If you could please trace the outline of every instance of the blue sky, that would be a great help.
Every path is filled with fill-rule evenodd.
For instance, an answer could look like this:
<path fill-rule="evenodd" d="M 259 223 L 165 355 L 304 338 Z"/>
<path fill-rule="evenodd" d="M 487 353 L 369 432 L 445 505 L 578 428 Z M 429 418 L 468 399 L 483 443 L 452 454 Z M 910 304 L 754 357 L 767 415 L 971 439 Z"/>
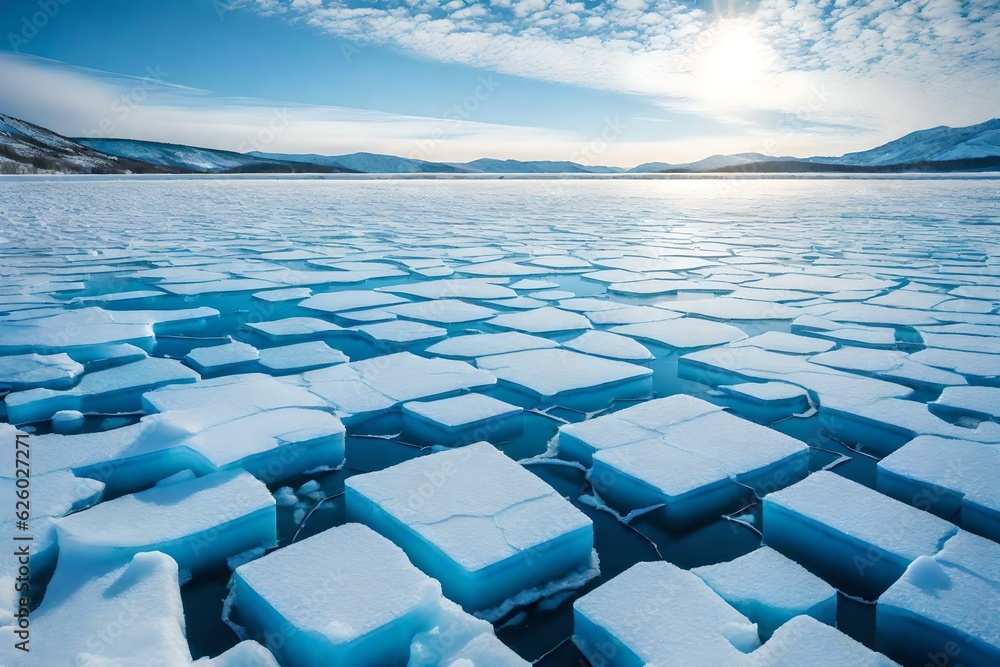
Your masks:
<path fill-rule="evenodd" d="M 0 110 L 72 135 L 121 136 L 235 149 L 334 154 L 365 150 L 441 160 L 482 158 L 563 159 L 628 166 L 647 161 L 683 162 L 718 152 L 752 151 L 802 156 L 860 150 L 926 126 L 972 124 L 1000 114 L 1000 1 L 966 3 L 944 0 L 847 2 L 622 0 L 571 2 L 564 0 L 108 0 L 4 0 L 0 13 Z"/>

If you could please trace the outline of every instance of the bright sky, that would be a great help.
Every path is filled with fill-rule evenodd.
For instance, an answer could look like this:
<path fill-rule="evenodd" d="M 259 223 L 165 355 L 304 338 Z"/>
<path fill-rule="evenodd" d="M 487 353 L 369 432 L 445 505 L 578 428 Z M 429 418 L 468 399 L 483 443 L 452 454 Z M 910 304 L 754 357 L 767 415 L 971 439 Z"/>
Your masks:
<path fill-rule="evenodd" d="M 895 0 L 798 2 L 793 0 L 449 0 L 1 0 L 0 5 L 0 110 L 69 135 L 128 137 L 246 151 L 338 154 L 366 150 L 441 161 L 464 161 L 478 158 L 563 159 L 628 167 L 647 161 L 686 162 L 717 153 L 754 152 L 805 157 L 866 149 L 918 129 L 941 125 L 964 126 L 1000 116 L 1000 0 Z"/>

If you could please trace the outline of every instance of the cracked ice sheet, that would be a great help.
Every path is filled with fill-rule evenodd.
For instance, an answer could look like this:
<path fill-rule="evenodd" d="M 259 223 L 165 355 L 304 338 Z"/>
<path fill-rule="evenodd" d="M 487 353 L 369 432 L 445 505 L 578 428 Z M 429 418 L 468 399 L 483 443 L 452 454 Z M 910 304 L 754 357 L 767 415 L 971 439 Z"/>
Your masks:
<path fill-rule="evenodd" d="M 464 323 L 487 319 L 496 315 L 496 310 L 454 299 L 438 299 L 427 301 L 388 306 L 383 309 L 402 318 L 442 325 Z"/>
<path fill-rule="evenodd" d="M 377 291 L 418 297 L 426 299 L 456 298 L 476 300 L 487 300 L 513 298 L 518 296 L 515 291 L 490 279 L 470 279 L 456 279 L 436 280 L 377 288 Z"/>
<path fill-rule="evenodd" d="M 407 461 L 384 470 L 351 477 L 345 482 L 348 518 L 365 523 L 398 543 L 417 566 L 440 581 L 446 595 L 470 611 L 490 610 L 525 590 L 535 588 L 591 568 L 593 533 L 591 520 L 537 477 L 487 443 L 483 442 Z M 436 488 L 428 498 L 418 491 L 430 479 Z"/>
<path fill-rule="evenodd" d="M 40 446 L 36 449 L 33 464 L 35 474 L 58 470 L 70 470 L 79 475 L 99 479 L 117 493 L 141 490 L 168 476 L 188 468 L 202 475 L 221 469 L 243 467 L 269 481 L 297 474 L 320 465 L 337 466 L 343 459 L 344 425 L 328 411 L 326 401 L 302 388 L 262 375 L 242 375 L 209 380 L 189 385 L 172 385 L 143 395 L 143 409 L 150 414 L 138 423 L 107 431 L 72 435 L 49 434 L 33 436 Z"/>
<path fill-rule="evenodd" d="M 746 335 L 742 330 L 728 324 L 692 317 L 660 321 L 655 321 L 617 326 L 610 328 L 610 332 L 656 343 L 670 347 L 686 349 L 719 345 L 745 339 Z"/>
<path fill-rule="evenodd" d="M 356 326 L 351 329 L 360 333 L 375 342 L 404 345 L 430 341 L 445 338 L 448 332 L 443 328 L 419 322 L 407 320 L 392 320 Z"/>
<path fill-rule="evenodd" d="M 500 314 L 487 321 L 487 324 L 498 328 L 515 330 L 531 334 L 542 334 L 584 330 L 593 328 L 590 321 L 582 315 L 548 306 L 522 312 Z"/>
<path fill-rule="evenodd" d="M 651 369 L 625 362 L 595 357 L 564 349 L 536 349 L 477 358 L 477 367 L 493 372 L 500 380 L 521 388 L 543 400 L 557 400 L 571 394 L 579 394 L 593 390 L 622 388 L 628 395 L 621 398 L 633 397 L 649 391 L 652 373 Z"/>
<path fill-rule="evenodd" d="M 429 359 L 406 352 L 402 352 L 312 371 L 296 376 L 284 377 L 282 381 L 299 385 L 322 399 L 344 420 L 360 419 L 391 410 L 404 402 L 441 396 L 466 390 L 493 386 L 497 378 L 488 371 L 478 369 L 465 362 L 446 359 Z"/>
<path fill-rule="evenodd" d="M 71 559 L 61 559 L 42 603 L 32 616 L 31 655 L 32 665 L 99 665 L 103 667 L 129 667 L 135 665 L 137 656 L 153 656 L 164 664 L 181 667 L 192 664 L 185 632 L 185 622 L 178 581 L 178 566 L 170 557 L 158 552 L 138 554 L 127 564 L 109 569 Z M 0 662 L 11 665 L 23 664 L 23 653 L 15 648 L 14 626 L 0 627 Z"/>
<path fill-rule="evenodd" d="M 344 331 L 342 327 L 317 318 L 307 317 L 290 317 L 284 319 L 260 322 L 248 322 L 247 326 L 272 341 L 281 341 L 321 336 Z"/>
<path fill-rule="evenodd" d="M 131 363 L 86 374 L 75 387 L 67 390 L 58 390 L 39 388 L 9 394 L 6 399 L 9 420 L 15 423 L 33 422 L 49 419 L 57 412 L 63 410 L 126 412 L 138 408 L 139 394 L 163 386 L 178 383 L 193 383 L 200 379 L 198 373 L 173 360 L 150 357 Z M 117 409 L 108 410 L 109 406 Z"/>
<path fill-rule="evenodd" d="M 1000 601 L 1000 544 L 962 531 L 946 541 L 940 552 L 919 557 L 909 565 L 904 573 L 879 599 L 876 608 L 876 647 L 905 664 L 921 664 L 930 656 L 938 656 L 943 647 L 954 647 L 951 653 L 960 658 L 963 664 L 976 665 L 996 664 L 1000 659 L 1000 627 L 990 613 Z"/>
<path fill-rule="evenodd" d="M 653 356 L 649 350 L 632 338 L 604 331 L 588 331 L 562 344 L 566 348 L 591 355 L 631 362 L 642 362 L 652 360 Z"/>
<path fill-rule="evenodd" d="M 276 547 L 275 502 L 265 485 L 246 471 L 212 473 L 203 477 L 161 485 L 130 495 L 122 496 L 68 516 L 57 523 L 61 558 L 75 558 L 85 562 L 111 565 L 129 561 L 139 552 L 160 551 L 172 557 L 183 571 L 195 573 L 224 565 L 227 559 L 251 549 Z"/>
<path fill-rule="evenodd" d="M 64 353 L 48 355 L 29 354 L 0 357 L 0 390 L 18 391 L 35 388 L 63 389 L 73 385 L 84 370 L 83 366 Z"/>
<path fill-rule="evenodd" d="M 1000 468 L 1000 447 L 971 441 L 920 435 L 878 463 L 877 489 L 881 492 L 904 502 L 915 504 L 968 530 L 1000 541 L 1000 490 L 996 483 L 996 475 Z"/>
<path fill-rule="evenodd" d="M 837 369 L 861 373 L 920 388 L 940 389 L 956 385 L 967 385 L 966 379 L 961 375 L 922 364 L 912 360 L 906 352 L 895 350 L 882 350 L 846 347 L 809 357 L 809 362 Z"/>
<path fill-rule="evenodd" d="M 301 307 L 312 310 L 331 313 L 373 308 L 407 303 L 406 299 L 392 294 L 370 290 L 347 290 L 336 292 L 332 292 L 315 295 L 298 304 Z"/>
<path fill-rule="evenodd" d="M 729 297 L 718 297 L 718 298 L 660 303 L 658 306 L 666 309 L 721 321 L 736 320 L 764 320 L 787 321 L 793 320 L 801 313 L 798 309 L 775 302 L 769 302 L 761 300 L 755 301 Z"/>
<path fill-rule="evenodd" d="M 772 637 L 760 648 L 750 654 L 750 667 L 800 667 L 807 665 L 818 667 L 900 667 L 897 663 L 885 656 L 868 648 L 835 628 L 814 619 L 810 616 L 801 615 L 793 618 L 777 629 Z"/>
<path fill-rule="evenodd" d="M 971 417 L 977 419 L 1000 421 L 1000 387 L 972 386 L 957 386 L 945 388 L 941 395 L 934 401 L 929 404 L 930 410 L 936 414 L 950 418 Z"/>
<path fill-rule="evenodd" d="M 450 663 L 453 655 L 482 634 L 493 635 L 492 626 L 469 615 L 442 595 L 440 584 L 414 567 L 401 549 L 365 526 L 351 523 L 325 531 L 238 567 L 233 575 L 227 607 L 237 611 L 237 621 L 253 635 L 265 639 L 282 664 L 362 664 L 381 665 L 410 664 L 414 667 L 428 667 Z"/>
<path fill-rule="evenodd" d="M 152 343 L 155 333 L 171 325 L 197 324 L 219 316 L 219 312 L 213 308 L 203 307 L 192 309 L 153 311 L 107 311 L 97 307 L 72 310 L 51 312 L 48 316 L 11 321 L 9 317 L 0 319 L 0 354 L 14 354 L 26 352 L 51 353 L 70 352 L 75 349 L 90 347 L 111 343 L 132 343 L 146 348 Z"/>
<path fill-rule="evenodd" d="M 873 600 L 899 578 L 917 557 L 936 554 L 946 540 L 960 531 L 953 524 L 830 472 L 820 471 L 791 486 L 767 495 L 763 501 L 764 521 L 764 543 L 792 558 L 839 589 Z"/>
<path fill-rule="evenodd" d="M 430 346 L 426 351 L 430 354 L 449 358 L 468 359 L 484 356 L 533 349 L 555 348 L 559 345 L 551 340 L 519 332 L 506 332 L 493 334 L 471 334 L 453 337 Z"/>
<path fill-rule="evenodd" d="M 779 627 L 801 614 L 805 614 L 836 628 L 837 590 L 798 564 L 766 546 L 762 547 L 734 560 L 696 568 L 690 570 L 702 579 L 722 598 L 758 625 L 759 634 L 766 642 Z"/>
<path fill-rule="evenodd" d="M 608 664 L 609 651 L 614 657 L 616 665 L 669 665 L 673 664 L 710 665 L 741 665 L 747 662 L 746 654 L 760 645 L 756 626 L 730 606 L 695 575 L 665 561 L 637 564 L 574 602 L 574 642 L 591 664 Z"/>
<path fill-rule="evenodd" d="M 660 504 L 664 505 L 663 518 L 672 525 L 689 525 L 727 510 L 731 504 L 738 504 L 747 491 L 746 487 L 779 488 L 802 478 L 808 472 L 808 449 L 804 443 L 781 433 L 727 413 L 717 406 L 689 396 L 678 395 L 644 403 L 584 422 L 561 427 L 558 436 L 559 451 L 571 458 L 593 465 L 592 478 L 596 492 L 624 512 Z"/>

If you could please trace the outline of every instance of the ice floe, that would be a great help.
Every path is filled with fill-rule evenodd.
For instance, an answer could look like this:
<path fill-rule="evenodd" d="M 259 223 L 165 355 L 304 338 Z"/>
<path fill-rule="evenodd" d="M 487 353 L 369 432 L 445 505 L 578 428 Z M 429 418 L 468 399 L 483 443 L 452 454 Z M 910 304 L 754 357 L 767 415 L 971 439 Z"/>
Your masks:
<path fill-rule="evenodd" d="M 399 545 L 416 565 L 441 582 L 445 594 L 471 612 L 487 612 L 525 591 L 544 590 L 549 594 L 579 586 L 597 574 L 593 561 L 593 532 L 591 520 L 540 479 L 485 442 L 411 460 L 383 470 L 353 477 L 346 482 L 348 518 L 367 524 Z M 518 600 L 528 604 L 538 594 Z"/>

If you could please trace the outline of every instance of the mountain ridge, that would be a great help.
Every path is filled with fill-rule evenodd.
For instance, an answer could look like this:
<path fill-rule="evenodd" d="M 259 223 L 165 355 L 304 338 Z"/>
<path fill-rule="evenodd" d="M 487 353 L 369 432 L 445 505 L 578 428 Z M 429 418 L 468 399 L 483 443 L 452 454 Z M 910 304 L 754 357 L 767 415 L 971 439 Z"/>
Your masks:
<path fill-rule="evenodd" d="M 716 154 L 694 162 L 682 163 L 648 162 L 629 169 L 605 166 L 593 166 L 567 161 L 482 158 L 468 162 L 439 162 L 365 152 L 337 155 L 270 153 L 255 151 L 244 153 L 179 144 L 117 138 L 70 138 L 37 125 L 0 113 L 0 174 L 35 173 L 79 173 L 106 174 L 129 173 L 284 173 L 485 174 L 741 173 L 790 173 L 813 172 L 854 173 L 989 171 L 1000 171 L 1000 117 L 966 127 L 941 126 L 916 131 L 871 149 L 834 156 L 818 156 L 802 158 L 754 153 Z"/>

